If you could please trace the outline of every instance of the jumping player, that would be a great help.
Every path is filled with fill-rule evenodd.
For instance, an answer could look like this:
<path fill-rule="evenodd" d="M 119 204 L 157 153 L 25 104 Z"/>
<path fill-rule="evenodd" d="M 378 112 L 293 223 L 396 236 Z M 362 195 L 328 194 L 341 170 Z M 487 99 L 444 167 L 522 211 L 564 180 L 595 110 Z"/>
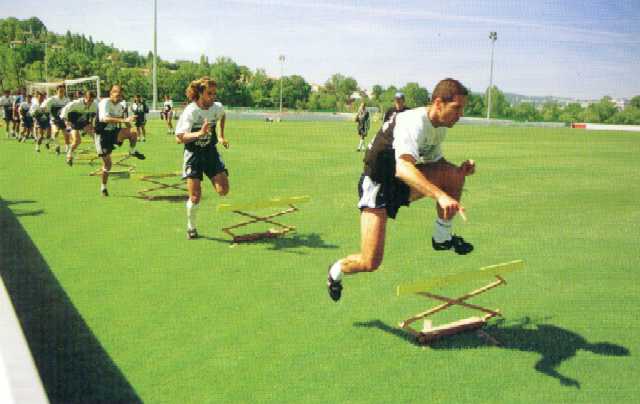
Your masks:
<path fill-rule="evenodd" d="M 70 102 L 60 111 L 60 118 L 66 122 L 66 126 L 71 129 L 72 142 L 66 154 L 66 161 L 69 166 L 73 166 L 74 152 L 81 143 L 81 131 L 92 133 L 94 129 L 94 123 L 97 112 L 97 108 L 94 102 L 95 94 L 92 90 L 84 93 L 84 97 Z"/>
<path fill-rule="evenodd" d="M 458 211 L 464 217 L 464 208 L 459 202 L 465 177 L 475 172 L 475 162 L 469 159 L 457 166 L 445 160 L 440 146 L 446 135 L 446 128 L 454 125 L 462 115 L 469 91 L 455 79 L 444 79 L 437 84 L 432 95 L 432 102 L 429 106 L 412 109 L 396 115 L 391 121 L 385 123 L 369 146 L 364 159 L 365 166 L 359 182 L 361 235 L 361 252 L 336 261 L 329 269 L 328 288 L 330 297 L 335 301 L 341 298 L 343 274 L 374 271 L 382 264 L 387 219 L 396 217 L 399 208 L 425 196 L 435 199 L 438 218 L 435 223 L 431 246 L 437 251 L 453 250 L 458 254 L 467 254 L 473 250 L 473 246 L 462 238 L 451 233 L 452 219 Z"/>
<path fill-rule="evenodd" d="M 173 103 L 169 96 L 165 94 L 164 100 L 165 98 L 163 105 L 163 114 L 166 121 L 167 127 L 167 133 L 169 134 L 173 134 L 173 126 L 172 122 L 173 114 Z"/>
<path fill-rule="evenodd" d="M 108 98 L 104 98 L 99 102 L 98 113 L 98 122 L 96 126 L 96 134 L 95 141 L 97 153 L 103 161 L 101 184 L 101 192 L 104 197 L 109 195 L 107 189 L 108 175 L 112 165 L 111 153 L 116 145 L 121 146 L 124 140 L 128 139 L 130 146 L 130 155 L 139 159 L 144 160 L 146 157 L 141 153 L 136 150 L 137 134 L 129 129 L 135 117 L 125 118 L 123 108 L 121 103 L 123 91 L 120 85 L 113 85 L 110 90 Z M 125 124 L 123 128 L 118 127 L 121 124 Z"/>
<path fill-rule="evenodd" d="M 184 144 L 184 157 L 183 176 L 187 181 L 189 196 L 186 206 L 187 214 L 187 239 L 198 239 L 198 233 L 196 227 L 196 212 L 199 206 L 201 195 L 201 183 L 204 174 L 208 177 L 217 193 L 221 196 L 225 196 L 229 191 L 228 172 L 215 145 L 219 142 L 226 148 L 230 146 L 224 136 L 225 116 L 224 109 L 221 103 L 215 102 L 216 92 L 216 82 L 208 77 L 203 77 L 190 83 L 186 90 L 187 99 L 191 101 L 181 115 L 176 127 L 176 139 L 179 144 Z M 220 125 L 220 132 L 217 133 L 216 128 L 218 121 Z"/>
<path fill-rule="evenodd" d="M 61 84 L 56 87 L 56 95 L 50 97 L 45 101 L 46 107 L 50 113 L 52 126 L 53 126 L 52 131 L 53 132 L 51 140 L 55 141 L 59 132 L 63 133 L 65 148 L 65 154 L 69 152 L 70 147 L 70 134 L 66 127 L 64 120 L 60 115 L 62 110 L 70 101 L 66 94 L 66 88 L 64 84 Z M 56 142 L 56 153 L 60 154 L 60 146 Z"/>

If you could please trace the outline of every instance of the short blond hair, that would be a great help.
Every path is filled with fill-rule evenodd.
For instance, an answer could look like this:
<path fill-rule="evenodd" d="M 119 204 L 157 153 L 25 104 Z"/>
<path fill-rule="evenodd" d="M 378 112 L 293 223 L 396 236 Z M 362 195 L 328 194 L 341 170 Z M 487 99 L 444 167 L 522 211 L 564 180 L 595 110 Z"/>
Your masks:
<path fill-rule="evenodd" d="M 187 87 L 185 92 L 186 96 L 189 100 L 193 102 L 197 101 L 205 90 L 210 87 L 216 87 L 217 85 L 216 81 L 206 76 L 199 79 L 192 81 Z"/>

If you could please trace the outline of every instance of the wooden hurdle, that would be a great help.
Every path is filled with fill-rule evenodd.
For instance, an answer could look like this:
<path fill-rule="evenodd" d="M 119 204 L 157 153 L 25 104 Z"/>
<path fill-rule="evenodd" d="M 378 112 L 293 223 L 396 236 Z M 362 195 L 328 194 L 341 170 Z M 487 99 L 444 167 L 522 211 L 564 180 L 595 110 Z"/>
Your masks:
<path fill-rule="evenodd" d="M 279 237 L 296 230 L 295 226 L 289 225 L 274 221 L 274 218 L 295 212 L 299 210 L 295 205 L 308 202 L 311 198 L 308 196 L 296 196 L 298 197 L 280 198 L 274 198 L 264 201 L 241 204 L 220 204 L 217 209 L 219 211 L 230 211 L 241 216 L 252 219 L 223 228 L 222 231 L 229 235 L 232 239 L 233 243 L 237 243 L 255 241 L 266 238 L 272 238 Z M 235 234 L 232 230 L 236 229 L 260 222 L 277 226 L 265 232 L 251 233 L 241 235 Z M 285 209 L 265 216 L 261 216 L 246 212 L 255 210 L 276 207 L 288 207 Z"/>
<path fill-rule="evenodd" d="M 136 178 L 141 181 L 153 184 L 154 186 L 137 191 L 139 198 L 150 201 L 167 200 L 173 201 L 182 200 L 186 200 L 188 197 L 187 190 L 182 179 L 182 172 L 170 172 L 172 173 L 150 174 L 140 174 L 136 175 Z M 182 192 L 182 195 L 161 195 L 155 194 L 156 191 L 160 191 L 162 190 L 174 190 Z"/>
<path fill-rule="evenodd" d="M 420 344 L 428 344 L 443 337 L 460 333 L 465 331 L 478 330 L 485 326 L 488 320 L 501 314 L 499 309 L 490 309 L 477 305 L 466 303 L 465 301 L 507 283 L 501 274 L 524 268 L 524 263 L 521 259 L 504 263 L 481 268 L 480 270 L 431 279 L 430 281 L 397 287 L 396 292 L 398 296 L 406 294 L 417 294 L 424 297 L 437 300 L 443 303 L 410 317 L 399 324 L 401 328 L 414 336 Z M 441 286 L 454 284 L 473 279 L 480 279 L 494 276 L 496 280 L 456 298 L 451 298 L 426 291 Z M 434 327 L 431 319 L 426 318 L 453 306 L 459 306 L 482 312 L 483 316 L 474 316 Z M 411 323 L 424 319 L 424 324 L 422 330 L 418 331 L 411 327 Z M 481 336 L 496 344 L 496 340 L 484 332 L 481 332 Z"/>

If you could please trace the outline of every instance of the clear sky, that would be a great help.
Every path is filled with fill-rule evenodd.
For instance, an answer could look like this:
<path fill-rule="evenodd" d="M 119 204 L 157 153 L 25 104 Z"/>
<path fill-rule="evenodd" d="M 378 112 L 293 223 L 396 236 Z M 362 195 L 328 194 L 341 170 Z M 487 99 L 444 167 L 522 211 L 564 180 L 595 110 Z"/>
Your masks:
<path fill-rule="evenodd" d="M 515 0 L 511 1 L 491 0 L 348 1 L 326 0 L 158 0 L 158 54 L 166 60 L 184 59 L 197 61 L 202 53 L 212 61 L 219 56 L 226 56 L 252 69 L 263 68 L 272 76 L 280 75 L 279 53 L 286 55 L 284 74 L 300 74 L 309 82 L 321 84 L 336 72 L 354 77 L 362 87 L 369 88 L 374 84 L 403 86 L 406 82 L 415 81 L 431 90 L 436 82 L 445 77 L 457 78 L 474 91 L 482 91 L 488 86 L 491 45 L 488 35 L 490 31 L 496 31 L 494 83 L 504 91 L 530 95 L 551 95 L 577 98 L 628 97 L 640 94 L 640 0 Z M 62 34 L 68 30 L 84 34 L 122 49 L 139 51 L 145 54 L 152 49 L 153 0 L 77 0 L 55 1 L 29 0 L 0 0 L 0 18 L 12 16 L 22 19 L 37 15 L 51 31 Z"/>

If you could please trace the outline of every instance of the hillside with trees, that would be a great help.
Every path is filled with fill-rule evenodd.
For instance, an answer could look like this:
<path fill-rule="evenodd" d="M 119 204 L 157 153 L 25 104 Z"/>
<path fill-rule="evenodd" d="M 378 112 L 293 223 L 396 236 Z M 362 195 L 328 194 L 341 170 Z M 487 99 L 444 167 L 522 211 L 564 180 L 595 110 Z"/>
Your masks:
<path fill-rule="evenodd" d="M 385 109 L 392 106 L 394 94 L 398 91 L 403 91 L 408 106 L 413 107 L 427 104 L 430 92 L 418 83 L 407 83 L 404 87 L 374 85 L 369 94 L 363 92 L 355 78 L 336 73 L 330 76 L 325 83 L 315 88 L 301 76 L 295 74 L 278 78 L 269 77 L 263 69 L 239 65 L 227 57 L 217 57 L 212 63 L 206 55 L 201 55 L 198 61 L 177 60 L 172 62 L 158 58 L 158 96 L 169 95 L 176 102 L 185 101 L 184 90 L 190 81 L 206 75 L 218 80 L 218 97 L 226 106 L 271 109 L 279 108 L 280 86 L 282 79 L 283 107 L 287 109 L 318 111 L 354 111 L 361 99 L 368 105 Z M 12 17 L 0 20 L 0 87 L 7 90 L 23 87 L 27 81 L 52 81 L 96 75 L 100 76 L 104 89 L 115 83 L 122 84 L 128 94 L 139 94 L 148 99 L 152 98 L 151 75 L 153 55 L 119 49 L 89 36 L 69 32 L 58 34 L 49 31 L 37 17 L 21 20 Z M 600 101 L 585 108 L 574 102 L 563 107 L 554 101 L 546 102 L 539 108 L 525 101 L 511 105 L 504 92 L 494 86 L 491 90 L 491 117 L 521 121 L 554 121 L 575 122 L 580 121 L 631 124 L 640 124 L 640 96 L 635 96 L 623 111 L 618 111 L 609 97 L 603 97 Z M 486 117 L 487 93 L 471 93 L 464 113 L 468 116 Z"/>

